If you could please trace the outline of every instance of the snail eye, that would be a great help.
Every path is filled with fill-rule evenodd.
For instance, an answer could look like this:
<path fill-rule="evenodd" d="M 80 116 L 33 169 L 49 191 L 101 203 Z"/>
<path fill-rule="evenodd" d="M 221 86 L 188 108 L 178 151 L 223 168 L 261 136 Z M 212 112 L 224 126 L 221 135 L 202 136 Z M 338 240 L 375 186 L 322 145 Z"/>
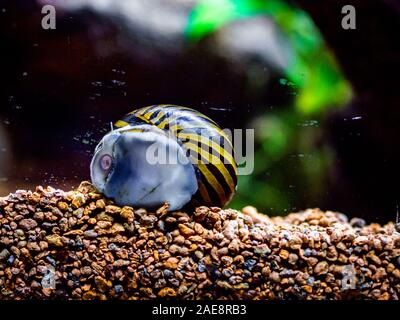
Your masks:
<path fill-rule="evenodd" d="M 112 164 L 112 157 L 110 155 L 106 154 L 107 155 L 103 155 L 100 159 L 100 166 L 102 170 L 107 171 L 111 168 Z"/>

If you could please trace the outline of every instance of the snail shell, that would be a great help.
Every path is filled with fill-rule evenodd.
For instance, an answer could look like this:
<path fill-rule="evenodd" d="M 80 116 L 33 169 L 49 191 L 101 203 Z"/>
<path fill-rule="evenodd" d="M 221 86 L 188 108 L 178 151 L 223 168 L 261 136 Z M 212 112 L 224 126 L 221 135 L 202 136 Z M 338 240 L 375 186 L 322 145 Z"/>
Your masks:
<path fill-rule="evenodd" d="M 229 138 L 214 121 L 203 114 L 189 108 L 172 105 L 152 105 L 131 112 L 115 123 L 116 129 L 105 135 L 96 148 L 91 164 L 91 176 L 93 184 L 103 193 L 120 205 L 152 208 L 169 202 L 169 210 L 177 210 L 189 203 L 196 205 L 218 206 L 222 207 L 230 201 L 235 192 L 237 181 L 237 167 L 234 157 L 232 144 Z M 155 161 L 161 158 L 169 161 Z M 175 159 L 179 161 L 170 161 Z"/>

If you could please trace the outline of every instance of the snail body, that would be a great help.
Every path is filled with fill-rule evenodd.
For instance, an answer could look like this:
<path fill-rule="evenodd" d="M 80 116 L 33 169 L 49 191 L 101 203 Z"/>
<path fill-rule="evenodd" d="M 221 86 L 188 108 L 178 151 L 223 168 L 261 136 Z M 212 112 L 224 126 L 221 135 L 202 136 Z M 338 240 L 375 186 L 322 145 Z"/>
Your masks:
<path fill-rule="evenodd" d="M 203 114 L 192 109 L 173 105 L 152 105 L 131 112 L 115 123 L 115 129 L 105 135 L 96 148 L 91 164 L 91 176 L 93 184 L 103 193 L 120 205 L 127 205 L 137 207 L 156 207 L 165 203 L 169 203 L 169 210 L 178 210 L 187 204 L 215 206 L 222 207 L 230 201 L 235 192 L 237 181 L 237 166 L 234 158 L 232 144 L 228 137 L 215 122 Z M 153 161 L 161 158 L 168 161 Z"/>

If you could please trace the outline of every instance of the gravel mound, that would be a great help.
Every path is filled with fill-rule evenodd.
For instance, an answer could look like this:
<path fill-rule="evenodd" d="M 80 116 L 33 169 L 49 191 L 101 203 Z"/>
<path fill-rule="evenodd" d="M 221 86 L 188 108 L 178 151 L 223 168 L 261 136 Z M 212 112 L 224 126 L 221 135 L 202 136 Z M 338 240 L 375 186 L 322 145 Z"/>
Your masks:
<path fill-rule="evenodd" d="M 21 190 L 0 199 L 0 299 L 143 299 L 166 298 L 191 299 L 369 299 L 398 300 L 400 290 L 400 234 L 393 223 L 382 226 L 376 224 L 366 225 L 362 218 L 349 220 L 343 214 L 312 209 L 282 217 L 272 218 L 257 213 L 255 208 L 247 207 L 241 212 L 230 209 L 199 207 L 193 212 L 167 212 L 166 205 L 154 212 L 115 205 L 96 191 L 89 183 L 83 182 L 77 190 L 67 192 L 50 188 L 37 187 L 34 192 Z"/>

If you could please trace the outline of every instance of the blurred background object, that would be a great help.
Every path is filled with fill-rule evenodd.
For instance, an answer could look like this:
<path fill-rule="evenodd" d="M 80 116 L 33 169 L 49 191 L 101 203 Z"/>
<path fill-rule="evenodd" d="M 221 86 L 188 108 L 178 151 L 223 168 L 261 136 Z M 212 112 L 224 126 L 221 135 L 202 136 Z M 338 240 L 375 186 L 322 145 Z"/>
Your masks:
<path fill-rule="evenodd" d="M 6 183 L 7 181 L 7 174 L 9 170 L 10 150 L 9 151 L 8 139 L 5 131 L 2 124 L 0 124 L 0 192 L 4 192 L 6 191 L 1 189 L 1 185 Z"/>
<path fill-rule="evenodd" d="M 3 44 L 0 101 L 0 122 L 9 138 L 13 160 L 8 169 L 1 167 L 0 192 L 5 193 L 39 184 L 70 188 L 89 178 L 89 163 L 96 143 L 109 128 L 109 123 L 135 108 L 158 103 L 171 103 L 189 106 L 207 114 L 225 128 L 254 128 L 256 136 L 255 169 L 253 175 L 240 177 L 237 195 L 230 206 L 238 209 L 249 204 L 268 214 L 280 214 L 309 207 L 336 210 L 378 221 L 395 218 L 395 209 L 400 200 L 397 183 L 399 176 L 399 113 L 395 82 L 390 79 L 390 72 L 399 62 L 398 42 L 395 30 L 399 30 L 399 11 L 396 3 L 389 0 L 337 1 L 330 0 L 311 4 L 307 1 L 255 0 L 0 0 L 0 38 Z M 41 7 L 45 4 L 55 5 L 57 14 L 57 30 L 42 30 L 41 25 Z M 357 30 L 341 29 L 341 7 L 352 3 L 357 9 Z"/>

